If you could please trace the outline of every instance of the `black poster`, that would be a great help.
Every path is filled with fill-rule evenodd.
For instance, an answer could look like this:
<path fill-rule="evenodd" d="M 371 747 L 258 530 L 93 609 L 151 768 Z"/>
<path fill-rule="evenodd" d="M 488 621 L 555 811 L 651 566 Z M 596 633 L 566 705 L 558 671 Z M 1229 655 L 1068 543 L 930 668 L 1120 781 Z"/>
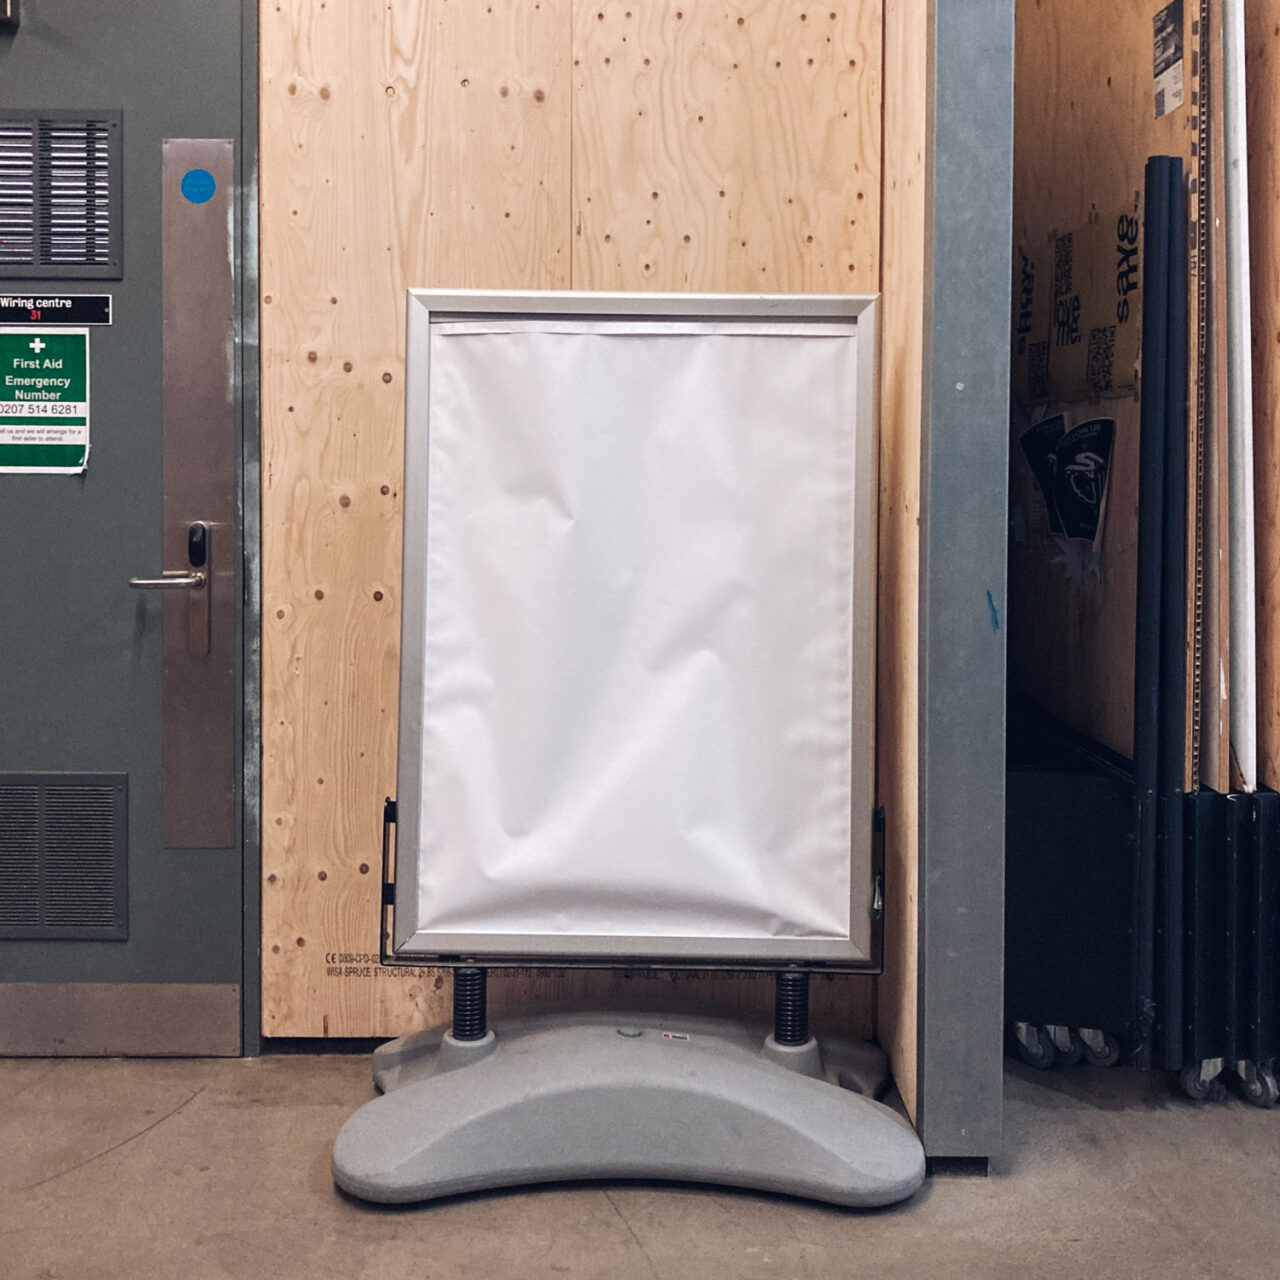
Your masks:
<path fill-rule="evenodd" d="M 1114 420 L 1109 418 L 1091 419 L 1066 432 L 1064 415 L 1059 414 L 1035 424 L 1020 435 L 1019 442 L 1046 505 L 1050 530 L 1055 536 L 1092 541 L 1097 536 L 1114 438 Z"/>
<path fill-rule="evenodd" d="M 1066 537 L 1093 541 L 1098 533 L 1114 435 L 1114 419 L 1100 418 L 1083 422 L 1061 438 L 1055 450 L 1055 477 L 1054 500 Z"/>
<path fill-rule="evenodd" d="M 1059 414 L 1035 424 L 1024 432 L 1018 440 L 1047 508 L 1050 532 L 1061 537 L 1065 531 L 1054 500 L 1055 486 L 1055 449 L 1066 433 L 1064 416 Z"/>

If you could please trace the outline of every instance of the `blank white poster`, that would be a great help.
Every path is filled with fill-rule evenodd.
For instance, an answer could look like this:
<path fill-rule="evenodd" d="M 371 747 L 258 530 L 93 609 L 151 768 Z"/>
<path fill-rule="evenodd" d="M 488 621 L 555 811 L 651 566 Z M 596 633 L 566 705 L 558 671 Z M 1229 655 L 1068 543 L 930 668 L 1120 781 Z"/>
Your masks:
<path fill-rule="evenodd" d="M 429 347 L 426 542 L 405 552 L 425 573 L 418 826 L 418 929 L 432 934 L 844 940 L 850 933 L 851 786 L 852 756 L 856 330 L 853 324 L 672 323 L 558 319 L 432 321 Z"/>

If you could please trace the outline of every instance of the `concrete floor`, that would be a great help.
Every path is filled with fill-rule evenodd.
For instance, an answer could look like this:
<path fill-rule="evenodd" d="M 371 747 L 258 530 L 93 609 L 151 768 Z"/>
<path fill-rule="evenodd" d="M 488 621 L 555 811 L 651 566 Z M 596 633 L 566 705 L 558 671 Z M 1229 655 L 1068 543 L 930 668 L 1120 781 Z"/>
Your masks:
<path fill-rule="evenodd" d="M 686 1187 L 594 1184 L 477 1196 L 408 1209 L 370 1208 L 337 1194 L 329 1178 L 330 1143 L 345 1117 L 372 1094 L 366 1058 L 289 1056 L 243 1061 L 0 1060 L 0 1276 L 3 1280 L 271 1278 L 581 1278 L 918 1277 L 1104 1277 L 1239 1280 L 1280 1276 L 1280 1111 L 1261 1113 L 1239 1100 L 1198 1108 L 1175 1097 L 1163 1077 L 1083 1068 L 1041 1074 L 1010 1064 L 1006 1077 L 1006 1141 L 991 1178 L 933 1178 L 909 1205 L 861 1214 L 778 1197 Z"/>

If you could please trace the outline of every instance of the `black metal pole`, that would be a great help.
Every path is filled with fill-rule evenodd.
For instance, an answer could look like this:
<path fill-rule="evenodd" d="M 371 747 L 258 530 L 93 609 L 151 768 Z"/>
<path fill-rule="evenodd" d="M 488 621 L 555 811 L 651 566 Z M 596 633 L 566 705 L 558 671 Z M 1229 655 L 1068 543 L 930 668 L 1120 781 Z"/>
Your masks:
<path fill-rule="evenodd" d="M 1163 555 L 1168 344 L 1169 268 L 1169 169 L 1174 159 L 1159 156 L 1148 159 L 1145 176 L 1141 420 L 1140 433 L 1134 723 L 1134 768 L 1137 851 L 1134 868 L 1135 946 L 1132 977 L 1137 1035 L 1141 1038 L 1137 1065 L 1150 1066 L 1150 1030 L 1154 1014 L 1155 876 L 1158 830 L 1161 597 Z"/>
<path fill-rule="evenodd" d="M 1169 164 L 1168 289 L 1164 455 L 1163 539 L 1161 601 L 1159 747 L 1159 803 L 1163 812 L 1155 882 L 1157 897 L 1155 977 L 1157 1034 L 1155 1047 L 1159 1064 L 1173 1071 L 1182 1068 L 1183 956 L 1184 797 L 1186 792 L 1187 552 L 1189 451 L 1188 442 L 1188 279 L 1186 197 L 1182 161 Z"/>

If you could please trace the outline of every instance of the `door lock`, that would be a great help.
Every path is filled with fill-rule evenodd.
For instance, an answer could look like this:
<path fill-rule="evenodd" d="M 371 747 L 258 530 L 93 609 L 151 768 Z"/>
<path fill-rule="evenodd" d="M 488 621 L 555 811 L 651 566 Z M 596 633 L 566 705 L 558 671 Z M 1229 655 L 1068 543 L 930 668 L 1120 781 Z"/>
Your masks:
<path fill-rule="evenodd" d="M 198 521 L 190 525 L 187 532 L 187 554 L 189 568 L 182 570 L 163 570 L 160 577 L 133 577 L 128 581 L 131 588 L 145 590 L 188 590 L 188 652 L 196 657 L 210 653 L 210 618 L 208 582 L 206 567 L 209 559 L 210 529 L 206 523 Z"/>
<path fill-rule="evenodd" d="M 208 552 L 209 529 L 205 523 L 197 521 L 191 524 L 188 531 L 187 543 L 189 564 L 196 569 L 203 569 L 207 562 Z"/>

